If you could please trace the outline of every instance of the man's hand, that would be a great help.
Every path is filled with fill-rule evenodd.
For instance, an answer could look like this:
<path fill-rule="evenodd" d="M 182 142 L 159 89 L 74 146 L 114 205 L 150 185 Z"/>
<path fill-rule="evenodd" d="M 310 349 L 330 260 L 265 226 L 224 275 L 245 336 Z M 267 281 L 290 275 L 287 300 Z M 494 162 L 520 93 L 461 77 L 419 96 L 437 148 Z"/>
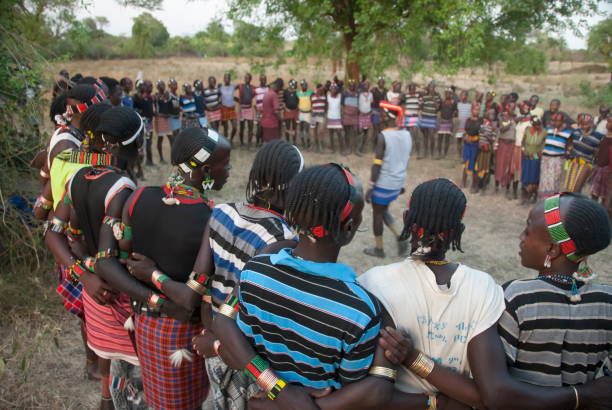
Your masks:
<path fill-rule="evenodd" d="M 80 280 L 88 294 L 90 296 L 100 305 L 105 305 L 111 303 L 116 299 L 117 295 L 109 285 L 96 275 L 91 273 L 86 272 L 81 276 Z"/>
<path fill-rule="evenodd" d="M 135 277 L 142 282 L 151 283 L 151 276 L 154 270 L 156 270 L 156 266 L 155 262 L 151 259 L 141 254 L 135 253 L 131 253 L 130 258 L 126 261 L 126 265 L 129 272 Z"/>
<path fill-rule="evenodd" d="M 214 343 L 217 339 L 214 333 L 210 330 L 205 329 L 198 335 L 192 338 L 192 346 L 196 354 L 204 358 L 214 357 L 218 355 L 214 348 Z"/>
<path fill-rule="evenodd" d="M 576 386 L 579 398 L 579 408 L 582 408 L 594 410 L 612 409 L 612 377 L 607 376 L 588 383 L 584 385 Z"/>
<path fill-rule="evenodd" d="M 378 341 L 379 345 L 385 350 L 385 357 L 391 362 L 396 365 L 405 364 L 407 367 L 414 362 L 419 352 L 415 349 L 410 337 L 403 334 L 398 330 L 388 326 L 380 331 L 380 337 Z"/>
<path fill-rule="evenodd" d="M 269 400 L 264 392 L 257 393 L 248 403 L 249 410 L 311 410 L 318 410 L 319 408 L 313 399 L 323 397 L 331 392 L 331 388 L 323 389 L 311 389 L 288 384 L 279 394 L 276 400 Z"/>

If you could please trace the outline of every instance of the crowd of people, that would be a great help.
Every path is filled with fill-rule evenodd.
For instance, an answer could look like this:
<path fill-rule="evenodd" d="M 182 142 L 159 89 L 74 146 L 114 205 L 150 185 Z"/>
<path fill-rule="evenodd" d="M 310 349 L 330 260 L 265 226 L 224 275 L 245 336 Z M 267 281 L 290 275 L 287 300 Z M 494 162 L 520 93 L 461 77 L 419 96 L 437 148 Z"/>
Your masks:
<path fill-rule="evenodd" d="M 403 189 L 412 143 L 433 154 L 434 130 L 456 130 L 453 116 L 443 115 L 431 84 L 426 95 L 415 97 L 418 121 L 406 114 L 407 99 L 398 85 L 377 102 L 371 179 L 365 189 L 350 169 L 338 163 L 308 164 L 296 142 L 298 132 L 307 149 L 311 124 L 324 124 L 298 100 L 297 126 L 293 118 L 283 128 L 290 141 L 281 140 L 281 111 L 278 94 L 283 82 L 277 80 L 261 98 L 261 110 L 257 108 L 259 92 L 241 100 L 245 85 L 235 87 L 238 91 L 214 93 L 218 110 L 208 110 L 212 100 L 205 97 L 206 116 L 200 116 L 190 83 L 178 100 L 179 116 L 157 116 L 159 108 L 142 111 L 141 98 L 158 108 L 160 100 L 150 95 L 150 82 L 142 81 L 135 96 L 124 92 L 128 79 L 117 82 L 87 76 L 60 84 L 50 110 L 57 130 L 31 164 L 40 170 L 41 191 L 33 213 L 45 222 L 44 240 L 57 261 L 58 291 L 67 310 L 82 320 L 87 375 L 100 379 L 101 409 L 432 409 L 492 408 L 612 409 L 612 286 L 595 282 L 596 274 L 587 265 L 587 257 L 608 248 L 611 238 L 610 216 L 601 204 L 576 192 L 552 192 L 532 207 L 519 243 L 521 265 L 534 271 L 534 278 L 510 281 L 500 286 L 489 274 L 448 259 L 450 251 L 461 251 L 467 198 L 460 186 L 441 177 L 420 183 L 411 194 L 401 229 L 395 229 L 387 208 Z M 353 267 L 338 262 L 339 252 L 355 238 L 366 202 L 372 202 L 377 246 L 364 253 L 381 257 L 382 226 L 389 226 L 409 256 L 400 262 L 374 268 L 358 277 Z M 244 198 L 216 205 L 208 196 L 229 184 L 237 101 L 250 136 L 261 131 L 261 140 L 250 169 Z M 152 123 L 159 139 L 171 135 L 170 161 L 174 171 L 162 186 L 137 186 L 138 148 L 150 146 Z M 345 114 L 359 118 L 356 128 L 336 135 L 356 152 L 357 128 L 366 124 L 359 107 L 362 92 L 355 82 L 346 82 L 356 107 L 339 96 L 340 128 L 346 123 Z M 496 135 L 493 116 L 475 128 L 482 107 L 472 102 L 463 129 L 463 156 L 473 156 L 470 136 Z M 529 124 L 551 124 L 558 139 L 562 112 L 536 114 L 531 103 Z M 499 135 L 507 135 L 512 116 L 512 108 L 500 109 Z M 317 87 L 317 94 L 307 96 L 312 111 L 326 94 Z M 506 161 L 501 138 L 495 138 L 497 162 Z M 277 128 L 267 126 L 266 107 L 273 107 Z M 334 81 L 328 95 L 344 95 L 342 83 Z M 583 116 L 574 132 L 589 138 Z M 414 126 L 434 125 L 413 134 Z M 315 149 L 323 141 L 315 132 Z"/>

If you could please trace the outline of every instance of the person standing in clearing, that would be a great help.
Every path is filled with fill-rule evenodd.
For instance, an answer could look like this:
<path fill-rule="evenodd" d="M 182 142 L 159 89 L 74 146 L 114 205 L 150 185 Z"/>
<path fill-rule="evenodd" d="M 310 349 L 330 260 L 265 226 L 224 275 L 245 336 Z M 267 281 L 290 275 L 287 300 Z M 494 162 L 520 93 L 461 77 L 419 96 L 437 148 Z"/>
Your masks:
<path fill-rule="evenodd" d="M 285 107 L 283 114 L 285 137 L 288 142 L 292 141 L 294 145 L 297 143 L 297 133 L 298 115 L 299 113 L 298 108 L 297 85 L 296 80 L 290 79 L 288 83 L 288 88 L 283 91 Z"/>
<path fill-rule="evenodd" d="M 435 147 L 435 141 L 434 137 L 437 126 L 437 115 L 440 108 L 440 96 L 436 93 L 434 81 L 429 83 L 427 90 L 427 94 L 422 97 L 420 109 L 421 113 L 421 117 L 419 121 L 419 127 L 423 136 L 424 144 L 424 157 L 430 156 L 432 158 L 434 157 Z"/>
<path fill-rule="evenodd" d="M 133 88 L 133 83 L 131 79 L 127 77 L 125 77 L 120 80 L 120 85 L 123 91 L 121 102 L 121 105 L 126 107 L 133 108 L 133 101 L 131 95 Z"/>
<path fill-rule="evenodd" d="M 565 173 L 562 187 L 562 191 L 567 192 L 576 192 L 580 193 L 584 184 L 590 177 L 596 152 L 604 135 L 594 130 L 593 117 L 589 114 L 583 113 L 578 115 L 578 127 L 572 134 L 571 141 L 570 156 L 565 165 Z"/>
<path fill-rule="evenodd" d="M 372 121 L 374 133 L 375 136 L 379 135 L 381 128 L 381 121 L 380 112 L 381 110 L 379 105 L 381 101 L 386 99 L 386 95 L 388 91 L 385 86 L 385 80 L 382 76 L 378 78 L 377 85 L 371 90 L 372 94 Z"/>
<path fill-rule="evenodd" d="M 529 100 L 530 106 L 531 106 L 531 110 L 530 111 L 532 116 L 538 116 L 541 121 L 543 114 L 544 116 L 544 110 L 540 107 L 537 106 L 539 102 L 539 96 L 537 95 L 532 95 Z"/>
<path fill-rule="evenodd" d="M 472 105 L 468 100 L 468 90 L 462 90 L 459 94 L 459 101 L 457 104 L 457 126 L 455 132 L 455 136 L 457 144 L 457 151 L 460 158 L 462 158 L 463 138 L 465 130 L 465 124 L 467 120 L 471 115 L 471 109 Z M 491 108 L 487 106 L 485 109 L 485 113 Z M 487 92 L 487 96 L 491 95 Z M 497 118 L 497 111 L 496 114 Z"/>
<path fill-rule="evenodd" d="M 608 116 L 606 122 L 607 128 L 606 133 L 606 137 L 602 139 L 595 157 L 595 161 L 592 174 L 592 199 L 596 200 L 601 199 L 603 204 L 611 211 L 609 199 L 612 197 L 612 167 L 610 159 L 612 152 L 612 116 Z"/>
<path fill-rule="evenodd" d="M 454 94 L 452 89 L 448 88 L 445 92 L 445 97 L 440 106 L 440 125 L 438 131 L 438 159 L 446 158 L 448 154 L 450 144 L 450 140 L 453 130 L 453 118 L 457 111 L 457 105 L 453 98 Z"/>
<path fill-rule="evenodd" d="M 576 128 L 576 124 L 574 120 L 565 112 L 560 110 L 561 105 L 561 101 L 558 99 L 553 99 L 550 103 L 549 110 L 545 111 L 542 117 L 543 126 L 547 128 L 551 126 L 552 118 L 553 114 L 559 113 L 563 116 L 563 120 L 568 128 Z"/>
<path fill-rule="evenodd" d="M 608 104 L 601 104 L 599 108 L 599 115 L 595 118 L 594 123 L 595 130 L 603 135 L 607 135 L 607 120 L 610 114 L 610 108 Z"/>
<path fill-rule="evenodd" d="M 171 147 L 172 143 L 172 131 L 169 125 L 168 118 L 170 114 L 170 108 L 171 102 L 163 80 L 157 80 L 157 92 L 154 96 L 154 127 L 157 138 L 157 149 L 161 164 L 165 163 L 163 156 L 163 141 L 165 136 L 167 136 Z"/>
<path fill-rule="evenodd" d="M 518 103 L 519 109 L 519 115 L 516 121 L 516 137 L 513 158 L 513 184 L 516 185 L 520 183 L 522 176 L 522 172 L 521 168 L 522 162 L 522 143 L 526 129 L 531 126 L 531 106 L 529 101 L 524 100 Z M 525 193 L 521 187 L 521 197 L 525 197 Z"/>
<path fill-rule="evenodd" d="M 478 178 L 478 188 L 483 196 L 489 181 L 490 174 L 493 157 L 494 148 L 497 142 L 498 130 L 498 123 L 496 113 L 494 109 L 490 109 L 485 114 L 482 125 L 480 126 L 478 146 L 478 154 L 474 171 Z"/>
<path fill-rule="evenodd" d="M 280 131 L 281 109 L 278 94 L 283 86 L 283 79 L 277 78 L 268 89 L 262 102 L 262 117 L 261 122 L 263 143 L 269 142 L 280 138 Z"/>
<path fill-rule="evenodd" d="M 322 84 L 317 84 L 316 92 L 312 97 L 312 116 L 311 127 L 314 131 L 314 139 L 316 147 L 316 152 L 322 153 L 324 148 L 323 136 L 326 108 L 326 97 L 324 88 Z"/>
<path fill-rule="evenodd" d="M 206 102 L 203 85 L 202 81 L 198 79 L 194 81 L 193 86 L 194 90 L 193 92 L 193 96 L 195 103 L 198 122 L 200 127 L 208 127 L 208 122 L 205 114 L 206 106 Z"/>
<path fill-rule="evenodd" d="M 310 129 L 312 110 L 312 103 L 311 98 L 314 92 L 308 89 L 308 82 L 303 78 L 300 82 L 301 90 L 297 92 L 299 112 L 299 123 L 298 128 L 303 148 L 309 149 L 311 144 L 310 139 Z"/>
<path fill-rule="evenodd" d="M 417 91 L 417 87 L 415 83 L 410 83 L 408 86 L 408 92 L 404 96 L 403 100 L 404 108 L 404 125 L 412 137 L 413 143 L 416 150 L 416 159 L 423 159 L 422 144 L 422 138 L 419 132 L 418 126 L 419 116 L 419 109 L 421 102 L 421 98 Z"/>
<path fill-rule="evenodd" d="M 566 124 L 562 113 L 556 112 L 550 118 L 550 126 L 546 128 L 547 135 L 543 152 L 542 157 L 540 173 L 540 183 L 538 189 L 538 197 L 544 198 L 558 193 L 561 186 L 563 167 L 567 156 L 568 146 L 572 131 Z"/>
<path fill-rule="evenodd" d="M 219 130 L 220 123 L 222 118 L 221 107 L 220 100 L 221 102 L 221 94 L 219 89 L 216 85 L 216 78 L 212 76 L 208 78 L 208 87 L 204 91 L 206 106 L 207 118 L 209 126 L 215 130 Z"/>
<path fill-rule="evenodd" d="M 223 131 L 224 136 L 229 136 L 228 132 L 229 122 L 231 122 L 232 132 L 229 140 L 233 147 L 234 142 L 234 138 L 237 131 L 237 118 L 235 105 L 237 101 L 235 94 L 237 86 L 231 83 L 231 73 L 225 72 L 223 79 L 224 83 L 220 86 L 221 100 L 221 111 Z"/>
<path fill-rule="evenodd" d="M 148 80 L 143 81 L 141 80 L 137 82 L 137 92 L 133 97 L 133 107 L 135 111 L 141 115 L 145 123 L 145 133 L 146 165 L 151 166 L 153 165 L 152 156 L 152 138 L 153 100 L 151 95 L 152 89 L 152 83 Z M 142 158 L 141 154 L 138 158 Z"/>
<path fill-rule="evenodd" d="M 362 85 L 359 95 L 359 128 L 361 143 L 356 145 L 360 146 L 355 152 L 356 156 L 361 156 L 365 151 L 367 143 L 369 130 L 372 125 L 372 111 L 373 95 L 369 89 L 369 82 L 367 79 Z"/>
<path fill-rule="evenodd" d="M 254 120 L 255 116 L 253 104 L 253 100 L 255 95 L 255 88 L 251 85 L 252 77 L 251 73 L 246 73 L 244 77 L 244 83 L 239 86 L 240 119 L 240 125 L 239 132 L 240 144 L 244 145 L 244 135 L 245 121 L 247 124 L 248 129 L 247 144 L 247 148 L 250 149 L 252 142 L 254 127 Z"/>
<path fill-rule="evenodd" d="M 170 115 L 168 121 L 174 138 L 179 132 L 181 127 L 180 118 L 181 109 L 180 108 L 180 98 L 178 94 L 178 86 L 177 82 L 174 78 L 170 78 L 168 82 L 169 91 L 170 109 L 169 113 Z"/>
<path fill-rule="evenodd" d="M 462 188 L 466 187 L 468 175 L 472 175 L 472 180 L 471 193 L 478 193 L 479 185 L 478 175 L 476 171 L 476 163 L 479 149 L 480 129 L 483 122 L 479 116 L 480 112 L 480 104 L 474 102 L 472 105 L 471 117 L 466 120 L 465 126 L 465 130 L 463 139 L 464 143 L 463 152 L 463 165 Z"/>
<path fill-rule="evenodd" d="M 338 86 L 335 82 L 330 85 L 330 89 L 327 95 L 327 128 L 329 133 L 330 143 L 332 153 L 336 153 L 334 141 L 334 136 L 337 135 L 340 152 L 344 152 L 345 149 L 343 136 L 341 135 L 343 127 L 342 124 L 342 96 L 339 92 Z"/>
<path fill-rule="evenodd" d="M 372 165 L 369 186 L 365 197 L 367 202 L 372 204 L 373 214 L 373 229 L 375 240 L 375 247 L 363 249 L 363 252 L 367 255 L 381 258 L 385 257 L 383 242 L 383 224 L 387 226 L 395 236 L 398 244 L 398 253 L 401 257 L 406 250 L 407 241 L 399 241 L 400 233 L 393 225 L 393 218 L 388 211 L 389 205 L 403 192 L 407 174 L 407 168 L 412 146 L 412 139 L 410 133 L 403 127 L 397 127 L 397 116 L 401 117 L 403 110 L 402 106 L 381 102 L 381 106 L 384 110 L 383 118 L 386 127 L 377 137 L 374 159 Z"/>
<path fill-rule="evenodd" d="M 269 88 L 267 84 L 267 78 L 265 74 L 261 74 L 259 78 L 260 84 L 255 90 L 255 95 L 256 103 L 255 108 L 257 128 L 256 139 L 256 145 L 259 146 L 262 140 L 263 130 L 261 125 L 261 121 L 263 114 L 263 99 Z"/>
<path fill-rule="evenodd" d="M 512 101 L 504 105 L 505 109 L 500 115 L 499 120 L 500 131 L 495 163 L 495 189 L 497 193 L 500 186 L 506 190 L 506 195 L 507 199 L 517 199 L 518 195 L 517 189 L 518 183 L 513 184 L 513 197 L 510 191 L 510 186 L 513 181 L 514 170 L 513 165 L 513 159 L 516 136 L 516 128 L 515 105 Z"/>
<path fill-rule="evenodd" d="M 534 203 L 536 201 L 538 185 L 540 177 L 541 157 L 546 137 L 546 132 L 542 126 L 540 118 L 532 114 L 531 119 L 531 126 L 526 129 L 524 133 L 522 144 L 521 180 L 523 195 L 522 204 L 527 203 L 531 198 Z"/>
<path fill-rule="evenodd" d="M 386 99 L 389 103 L 393 104 L 398 105 L 401 103 L 403 97 L 401 92 L 402 84 L 400 81 L 394 81 L 392 84 L 392 90 L 388 91 L 386 94 Z"/>
<path fill-rule="evenodd" d="M 352 153 L 353 149 L 357 150 L 355 143 L 357 137 L 359 122 L 359 94 L 356 88 L 356 82 L 352 79 L 348 79 L 348 89 L 343 92 L 342 97 L 343 110 L 342 113 L 342 121 L 345 133 L 345 141 L 346 151 L 342 154 L 347 155 Z"/>

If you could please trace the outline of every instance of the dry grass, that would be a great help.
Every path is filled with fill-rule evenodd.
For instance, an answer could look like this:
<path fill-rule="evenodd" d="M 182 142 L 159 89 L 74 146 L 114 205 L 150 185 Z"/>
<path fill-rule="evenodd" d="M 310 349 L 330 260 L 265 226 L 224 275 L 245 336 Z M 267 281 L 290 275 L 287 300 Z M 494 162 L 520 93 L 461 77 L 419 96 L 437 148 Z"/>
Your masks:
<path fill-rule="evenodd" d="M 72 409 L 95 408 L 98 391 L 97 383 L 85 380 L 83 376 L 84 355 L 78 321 L 61 307 L 59 296 L 55 294 L 51 260 L 47 259 L 39 272 L 8 272 L 0 276 L 0 409 Z M 452 253 L 450 258 L 490 273 L 501 283 L 509 279 L 534 275 L 520 266 L 518 255 L 518 236 L 524 225 L 529 208 L 519 206 L 516 201 L 509 202 L 500 196 L 468 195 L 468 210 L 465 217 L 466 229 L 463 244 L 465 253 Z M 147 78 L 167 78 L 172 76 L 182 81 L 213 75 L 220 76 L 226 69 L 234 67 L 240 74 L 248 69 L 247 62 L 235 62 L 224 59 L 171 59 L 160 60 L 98 61 L 78 61 L 60 64 L 73 72 L 121 77 L 125 75 L 134 76 L 138 70 L 143 70 Z M 569 89 L 585 77 L 598 84 L 606 83 L 608 74 L 553 74 L 540 78 L 509 77 L 495 88 L 503 92 L 520 86 L 525 94 L 538 93 L 544 97 L 570 95 Z M 358 233 L 353 242 L 342 251 L 340 260 L 354 267 L 361 273 L 375 265 L 396 261 L 394 244 L 390 235 L 385 235 L 385 246 L 389 256 L 383 261 L 364 256 L 361 249 L 374 244 L 371 229 L 371 208 L 365 207 L 363 225 L 369 231 Z M 419 183 L 433 177 L 445 177 L 460 180 L 461 171 L 457 160 L 429 160 L 411 161 L 406 188 L 408 193 Z M 213 196 L 216 202 L 243 200 L 247 176 L 255 152 L 237 149 L 232 154 L 233 171 L 226 189 Z M 349 166 L 363 182 L 369 177 L 369 159 L 351 156 L 339 158 L 328 154 L 305 153 L 307 164 L 314 164 L 336 160 Z M 612 247 L 590 259 L 590 263 L 600 275 L 601 282 L 612 283 Z M 487 76 L 481 72 L 467 73 L 443 80 L 452 81 L 462 87 L 484 88 Z M 146 184 L 161 184 L 170 173 L 170 167 L 148 167 Z M 391 205 L 391 212 L 399 219 L 409 196 L 405 195 Z M 298 74 L 310 77 L 319 73 L 316 68 L 309 67 Z M 570 106 L 573 96 L 563 101 L 568 112 L 576 112 Z M 558 71 L 576 69 L 576 64 L 558 66 Z M 285 67 L 273 74 L 288 75 Z"/>

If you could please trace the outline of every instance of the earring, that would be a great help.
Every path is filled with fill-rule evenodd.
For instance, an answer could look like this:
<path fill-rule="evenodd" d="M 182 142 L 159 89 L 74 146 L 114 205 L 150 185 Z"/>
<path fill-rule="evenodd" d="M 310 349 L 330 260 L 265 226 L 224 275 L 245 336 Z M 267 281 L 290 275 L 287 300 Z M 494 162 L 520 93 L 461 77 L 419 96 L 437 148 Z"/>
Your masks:
<path fill-rule="evenodd" d="M 212 189 L 214 185 L 215 181 L 214 179 L 209 176 L 207 178 L 202 181 L 202 187 L 204 191 L 206 191 Z"/>
<path fill-rule="evenodd" d="M 551 266 L 551 259 L 550 255 L 547 254 L 544 263 L 544 267 L 546 268 L 550 268 Z"/>

